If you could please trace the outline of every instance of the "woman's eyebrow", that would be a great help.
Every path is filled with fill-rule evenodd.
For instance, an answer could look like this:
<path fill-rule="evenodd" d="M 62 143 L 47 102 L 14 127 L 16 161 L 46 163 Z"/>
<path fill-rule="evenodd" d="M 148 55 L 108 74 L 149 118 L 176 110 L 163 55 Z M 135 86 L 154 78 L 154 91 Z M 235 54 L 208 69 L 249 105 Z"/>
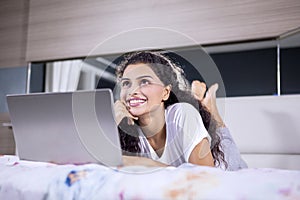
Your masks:
<path fill-rule="evenodd" d="M 129 80 L 131 79 L 128 78 L 121 78 L 120 81 Z"/>
<path fill-rule="evenodd" d="M 149 75 L 143 75 L 138 77 L 135 79 L 138 80 L 145 78 L 148 78 L 153 79 L 153 77 Z M 130 78 L 126 78 L 126 76 L 124 79 L 124 77 L 119 80 L 123 81 L 126 80 L 130 80 Z"/>
<path fill-rule="evenodd" d="M 153 77 L 149 75 L 142 75 L 144 76 L 140 76 L 135 79 L 139 80 L 137 79 L 149 78 L 153 79 Z"/>

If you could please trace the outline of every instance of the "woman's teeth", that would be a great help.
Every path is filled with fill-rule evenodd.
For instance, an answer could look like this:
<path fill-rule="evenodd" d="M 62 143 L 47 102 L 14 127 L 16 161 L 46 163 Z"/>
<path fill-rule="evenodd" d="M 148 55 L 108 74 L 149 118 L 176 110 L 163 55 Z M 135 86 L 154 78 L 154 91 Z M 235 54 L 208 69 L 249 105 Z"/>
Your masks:
<path fill-rule="evenodd" d="M 137 106 L 142 104 L 146 101 L 145 100 L 139 99 L 134 99 L 129 101 L 130 106 Z"/>

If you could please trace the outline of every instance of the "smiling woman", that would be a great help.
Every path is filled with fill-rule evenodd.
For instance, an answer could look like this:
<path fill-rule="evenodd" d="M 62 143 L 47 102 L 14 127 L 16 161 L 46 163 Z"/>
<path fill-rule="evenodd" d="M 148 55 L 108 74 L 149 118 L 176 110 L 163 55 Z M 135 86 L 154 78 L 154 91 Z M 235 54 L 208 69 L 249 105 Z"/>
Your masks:
<path fill-rule="evenodd" d="M 206 138 L 210 138 L 203 124 L 200 116 L 196 109 L 191 106 L 190 112 L 195 113 L 200 120 L 192 124 L 188 123 L 181 112 L 186 105 L 179 102 L 177 96 L 179 91 L 177 74 L 179 69 L 170 63 L 169 59 L 158 52 L 152 52 L 137 52 L 130 54 L 120 66 L 117 71 L 121 87 L 120 94 L 120 100 L 116 102 L 117 124 L 125 117 L 133 124 L 135 119 L 137 126 L 136 126 L 138 135 L 135 146 L 138 154 L 142 153 L 148 157 L 161 162 L 167 165 L 173 165 L 177 166 L 185 162 L 188 162 L 192 152 L 198 144 L 208 142 Z M 194 154 L 199 154 L 204 151 L 206 152 L 204 157 L 195 161 L 195 164 L 213 165 L 213 158 L 209 148 L 196 150 Z M 189 138 L 196 138 L 194 144 L 191 143 Z M 128 145 L 125 141 L 123 145 L 125 151 Z M 161 74 L 167 72 L 169 76 L 161 76 Z M 194 118 L 193 115 L 186 115 L 187 118 Z M 194 131 L 184 129 L 194 127 Z M 129 134 L 124 131 L 123 134 Z M 136 159 L 141 160 L 137 156 Z M 182 94 L 185 91 L 181 90 Z"/>
<path fill-rule="evenodd" d="M 117 69 L 118 86 L 120 87 L 120 99 L 116 101 L 115 106 L 116 119 L 118 124 L 123 152 L 128 155 L 133 155 L 136 157 L 124 157 L 125 163 L 129 165 L 135 164 L 146 165 L 169 165 L 178 166 L 187 162 L 200 165 L 216 166 L 226 168 L 227 166 L 221 146 L 221 140 L 220 136 L 217 132 L 218 124 L 206 107 L 193 95 L 187 80 L 185 79 L 183 70 L 161 51 L 156 51 L 142 51 L 125 54 L 123 59 Z M 238 163 L 236 169 L 241 168 L 240 163 Z"/>

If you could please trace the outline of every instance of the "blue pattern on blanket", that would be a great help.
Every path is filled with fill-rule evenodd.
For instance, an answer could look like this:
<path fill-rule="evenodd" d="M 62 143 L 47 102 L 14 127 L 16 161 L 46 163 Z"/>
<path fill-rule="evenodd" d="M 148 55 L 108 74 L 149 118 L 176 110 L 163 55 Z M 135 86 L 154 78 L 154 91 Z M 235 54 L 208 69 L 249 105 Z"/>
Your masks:
<path fill-rule="evenodd" d="M 76 166 L 72 169 L 64 172 L 64 175 L 58 174 L 54 177 L 50 183 L 49 182 L 48 194 L 45 199 L 90 199 L 94 196 L 96 192 L 103 191 L 103 187 L 108 180 L 113 176 L 113 171 L 103 166 L 92 164 L 87 165 Z"/>
<path fill-rule="evenodd" d="M 79 171 L 73 170 L 68 174 L 68 175 L 65 182 L 69 187 L 73 185 L 73 183 L 77 182 L 78 181 L 86 176 L 86 170 Z"/>

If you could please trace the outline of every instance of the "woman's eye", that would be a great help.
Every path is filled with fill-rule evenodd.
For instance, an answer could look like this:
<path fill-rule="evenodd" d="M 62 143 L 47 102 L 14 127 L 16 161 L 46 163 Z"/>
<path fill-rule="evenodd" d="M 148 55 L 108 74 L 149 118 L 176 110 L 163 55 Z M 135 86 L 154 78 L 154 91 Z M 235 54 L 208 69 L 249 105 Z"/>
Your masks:
<path fill-rule="evenodd" d="M 130 86 L 130 82 L 128 81 L 123 81 L 121 84 L 121 85 L 124 89 L 125 86 L 125 88 Z"/>
<path fill-rule="evenodd" d="M 143 86 L 151 84 L 150 83 L 150 81 L 146 79 L 142 79 L 140 82 L 140 86 Z"/>

